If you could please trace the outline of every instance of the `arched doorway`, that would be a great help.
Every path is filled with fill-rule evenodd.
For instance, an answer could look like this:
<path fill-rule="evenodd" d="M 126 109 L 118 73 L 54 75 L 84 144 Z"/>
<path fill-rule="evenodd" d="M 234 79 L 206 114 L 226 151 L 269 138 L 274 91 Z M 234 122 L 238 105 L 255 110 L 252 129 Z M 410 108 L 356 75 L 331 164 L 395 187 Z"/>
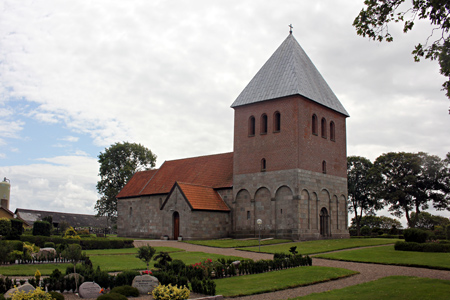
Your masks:
<path fill-rule="evenodd" d="M 173 215 L 173 236 L 175 240 L 177 240 L 179 236 L 180 219 L 179 214 L 178 212 L 174 212 Z"/>
<path fill-rule="evenodd" d="M 325 237 L 329 236 L 329 217 L 327 209 L 324 207 L 323 207 L 320 212 L 320 235 Z"/>

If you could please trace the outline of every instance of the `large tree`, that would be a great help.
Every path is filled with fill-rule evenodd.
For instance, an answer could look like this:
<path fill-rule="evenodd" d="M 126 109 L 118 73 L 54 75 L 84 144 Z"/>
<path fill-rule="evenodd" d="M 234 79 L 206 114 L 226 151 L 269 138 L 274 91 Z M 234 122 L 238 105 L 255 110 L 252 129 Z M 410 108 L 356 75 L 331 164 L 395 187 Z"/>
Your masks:
<path fill-rule="evenodd" d="M 349 211 L 354 213 L 355 226 L 357 231 L 357 235 L 360 236 L 361 220 L 363 214 L 369 214 L 382 208 L 382 203 L 377 196 L 376 189 L 380 182 L 381 178 L 380 176 L 373 167 L 373 163 L 369 159 L 358 156 L 348 156 L 347 161 L 348 195 L 348 207 Z"/>
<path fill-rule="evenodd" d="M 117 195 L 127 182 L 136 172 L 153 168 L 155 166 L 156 156 L 147 148 L 140 144 L 124 142 L 114 144 L 100 153 L 98 161 L 100 165 L 99 173 L 100 179 L 97 184 L 97 189 L 101 197 L 97 202 L 95 206 L 98 216 L 105 216 L 114 223 L 117 216 Z"/>
<path fill-rule="evenodd" d="M 450 210 L 449 204 L 448 187 L 444 185 L 448 177 L 448 168 L 445 162 L 438 157 L 429 155 L 425 153 L 409 153 L 401 152 L 397 153 L 391 152 L 382 155 L 377 158 L 374 165 L 381 173 L 383 178 L 382 184 L 379 190 L 379 195 L 389 206 L 389 210 L 395 216 L 400 217 L 405 215 L 410 228 L 415 227 L 420 212 L 429 208 L 430 202 L 436 210 Z M 415 212 L 414 218 L 411 218 L 411 212 Z"/>
<path fill-rule="evenodd" d="M 422 57 L 432 60 L 438 60 L 440 67 L 440 73 L 450 79 L 450 39 L 449 35 L 450 25 L 450 2 L 447 0 L 413 0 L 409 1 L 401 0 L 364 0 L 365 6 L 354 20 L 353 25 L 357 29 L 357 34 L 374 40 L 392 42 L 393 38 L 389 31 L 389 23 L 403 23 L 403 32 L 406 33 L 414 28 L 415 22 L 421 19 L 429 20 L 431 24 L 430 36 L 423 43 L 418 43 L 412 53 L 416 62 Z M 443 90 L 445 90 L 448 98 L 450 98 L 450 81 L 446 80 L 443 85 Z"/>

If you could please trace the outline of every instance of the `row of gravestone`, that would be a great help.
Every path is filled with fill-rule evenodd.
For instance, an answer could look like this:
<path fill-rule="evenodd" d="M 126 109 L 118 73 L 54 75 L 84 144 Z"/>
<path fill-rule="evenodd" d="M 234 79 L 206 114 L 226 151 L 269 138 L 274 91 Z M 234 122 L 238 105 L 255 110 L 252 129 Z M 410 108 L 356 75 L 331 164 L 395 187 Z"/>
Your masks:
<path fill-rule="evenodd" d="M 154 288 L 158 286 L 159 282 L 157 278 L 153 276 L 147 275 L 141 275 L 135 277 L 132 283 L 132 286 L 138 289 L 141 294 L 147 294 L 153 291 Z M 96 298 L 100 295 L 101 291 L 101 287 L 97 283 L 93 282 L 85 282 L 80 285 L 78 291 L 80 298 Z M 29 283 L 26 283 L 18 287 L 8 290 L 4 295 L 5 298 L 11 298 L 13 293 L 18 290 L 27 293 L 36 289 Z"/>

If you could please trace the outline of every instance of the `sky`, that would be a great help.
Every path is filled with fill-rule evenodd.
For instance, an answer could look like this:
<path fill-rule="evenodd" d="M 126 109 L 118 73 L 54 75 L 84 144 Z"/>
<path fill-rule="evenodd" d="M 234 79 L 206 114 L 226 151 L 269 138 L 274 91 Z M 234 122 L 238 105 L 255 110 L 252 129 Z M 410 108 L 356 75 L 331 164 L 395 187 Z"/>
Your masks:
<path fill-rule="evenodd" d="M 98 155 L 113 143 L 126 141 L 143 144 L 157 155 L 157 167 L 167 160 L 233 151 L 233 110 L 230 105 L 289 34 L 289 24 L 293 24 L 293 34 L 349 113 L 347 121 L 347 154 L 367 157 L 373 161 L 382 153 L 403 151 L 412 152 L 424 151 L 442 158 L 450 151 L 450 130 L 449 101 L 441 90 L 445 77 L 439 74 L 438 62 L 425 60 L 415 63 L 411 51 L 418 42 L 425 42 L 431 31 L 428 21 L 418 22 L 412 32 L 403 35 L 401 26 L 391 25 L 389 29 L 394 38 L 393 43 L 379 43 L 357 35 L 352 23 L 363 6 L 363 0 L 267 1 L 246 1 L 238 0 L 216 1 L 199 0 L 145 1 L 88 0 L 72 1 L 51 0 L 32 1 L 1 0 L 0 5 L 0 178 L 7 177 L 11 184 L 10 210 L 21 208 L 92 214 L 97 199 Z M 450 216 L 449 212 L 436 212 L 443 216 Z"/>

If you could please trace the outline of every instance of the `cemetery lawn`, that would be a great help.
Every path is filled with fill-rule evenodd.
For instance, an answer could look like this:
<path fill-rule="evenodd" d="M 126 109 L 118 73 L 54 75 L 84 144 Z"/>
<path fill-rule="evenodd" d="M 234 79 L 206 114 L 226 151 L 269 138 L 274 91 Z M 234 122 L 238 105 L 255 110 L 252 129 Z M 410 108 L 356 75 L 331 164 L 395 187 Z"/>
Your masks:
<path fill-rule="evenodd" d="M 232 277 L 214 280 L 216 284 L 216 295 L 222 295 L 225 297 L 229 297 L 245 295 L 250 295 L 274 291 L 317 283 L 350 276 L 359 273 L 351 270 L 337 268 L 313 266 L 309 266 L 307 267 L 299 267 L 277 271 L 263 273 L 250 275 Z"/>
<path fill-rule="evenodd" d="M 120 249 L 112 249 L 90 250 L 86 250 L 82 251 L 85 252 L 87 256 L 104 255 L 114 255 L 133 254 L 137 254 L 138 252 L 138 248 L 122 248 Z M 168 252 L 170 253 L 175 252 L 186 251 L 185 250 L 177 248 L 169 247 L 153 247 L 156 249 L 156 253 L 161 252 Z"/>
<path fill-rule="evenodd" d="M 436 279 L 400 276 L 392 276 L 383 278 L 373 281 L 337 290 L 311 294 L 306 296 L 290 299 L 293 300 L 317 300 L 321 299 L 334 300 L 342 299 L 351 300 L 357 300 L 361 299 L 368 300 L 376 300 L 380 299 L 387 300 L 403 300 L 417 300 L 428 299 L 441 300 L 448 299 L 448 293 L 450 289 L 450 281 Z"/>
<path fill-rule="evenodd" d="M 217 240 L 195 240 L 185 241 L 185 243 L 200 245 L 219 248 L 235 248 L 255 246 L 259 245 L 258 239 L 241 240 L 235 239 L 221 239 Z M 261 241 L 261 245 L 267 245 L 285 243 L 289 243 L 293 240 L 279 239 L 268 239 Z"/>
<path fill-rule="evenodd" d="M 415 267 L 422 267 L 436 269 L 450 270 L 450 253 L 444 253 L 417 252 L 409 251 L 395 251 L 394 246 L 390 245 L 391 246 L 385 246 L 370 248 L 350 250 L 346 251 L 321 254 L 314 257 L 338 260 L 349 261 L 374 263 Z"/>
<path fill-rule="evenodd" d="M 278 253 L 280 252 L 289 253 L 289 249 L 294 246 L 296 246 L 299 253 L 303 255 L 307 255 L 327 252 L 346 249 L 370 246 L 384 245 L 389 244 L 393 244 L 397 241 L 401 241 L 399 239 L 379 238 L 369 238 L 365 239 L 345 239 L 323 240 L 310 241 L 289 243 L 277 245 L 261 246 L 261 252 L 268 253 Z M 240 250 L 256 252 L 259 252 L 259 247 L 251 247 L 247 248 L 239 249 Z"/>

